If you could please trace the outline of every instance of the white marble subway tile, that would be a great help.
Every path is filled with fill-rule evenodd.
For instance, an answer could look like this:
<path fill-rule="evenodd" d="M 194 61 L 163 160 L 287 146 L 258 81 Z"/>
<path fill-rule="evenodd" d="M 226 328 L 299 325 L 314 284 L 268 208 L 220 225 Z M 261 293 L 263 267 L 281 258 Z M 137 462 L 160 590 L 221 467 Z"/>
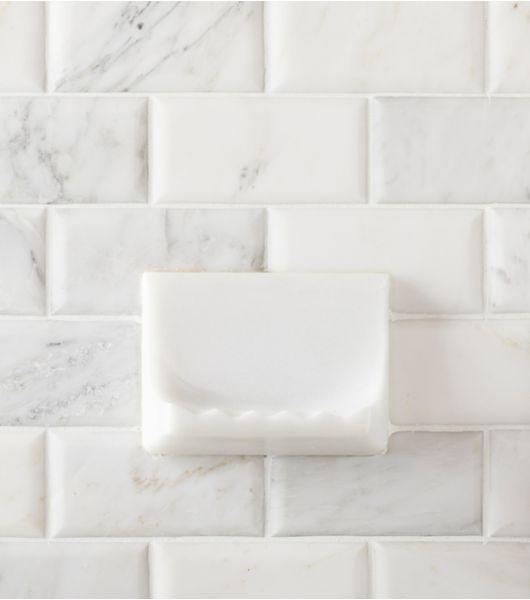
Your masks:
<path fill-rule="evenodd" d="M 270 522 L 273 535 L 460 535 L 479 534 L 481 530 L 482 440 L 480 433 L 396 433 L 390 438 L 388 454 L 371 457 L 319 457 L 273 458 L 271 474 Z"/>
<path fill-rule="evenodd" d="M 146 202 L 146 163 L 147 137 L 146 126 L 147 104 L 145 99 L 135 98 L 9 97 L 0 101 L 0 203 L 39 203 Z"/>
<path fill-rule="evenodd" d="M 262 3 L 255 2 L 51 2 L 49 10 L 49 76 L 51 89 L 62 92 L 100 92 L 261 91 L 263 82 Z"/>
<path fill-rule="evenodd" d="M 41 430 L 27 431 L 2 430 L 0 436 L 0 537 L 37 537 L 44 534 L 44 434 Z"/>
<path fill-rule="evenodd" d="M 120 209 L 89 208 L 85 209 L 55 209 L 51 216 L 51 252 L 53 267 L 51 279 L 52 312 L 64 314 L 134 314 L 140 311 L 140 274 L 147 269 L 256 270 L 262 268 L 265 231 L 265 213 L 261 210 L 204 210 L 124 208 Z"/>
<path fill-rule="evenodd" d="M 139 328 L 137 324 L 120 322 L 19 321 L 0 321 L 0 425 L 22 426 L 49 425 L 139 425 L 140 400 L 139 393 Z"/>
<path fill-rule="evenodd" d="M 489 35 L 488 39 L 489 51 L 489 86 L 491 91 L 505 93 L 530 93 L 530 64 L 528 57 L 530 50 L 530 5 L 524 1 L 512 2 L 488 2 L 488 25 Z"/>
<path fill-rule="evenodd" d="M 267 78 L 270 89 L 275 91 L 318 92 L 479 92 L 483 90 L 483 5 L 478 2 L 401 3 L 397 2 L 268 2 L 267 7 Z"/>
<path fill-rule="evenodd" d="M 5 209 L 0 211 L 0 314 L 26 314 L 30 315 L 43 314 L 45 307 L 45 220 L 44 211 L 37 209 Z"/>
<path fill-rule="evenodd" d="M 530 99 L 518 98 L 388 98 L 375 101 L 373 108 L 373 188 L 376 201 L 400 203 L 525 203 L 530 201 L 530 171 L 528 167 L 528 155 L 530 151 Z"/>
<path fill-rule="evenodd" d="M 269 214 L 268 268 L 273 271 L 300 270 L 319 270 L 385 272 L 391 274 L 391 309 L 398 312 L 413 313 L 464 313 L 477 312 L 482 309 L 482 214 L 479 210 L 393 209 L 288 209 L 272 208 Z"/>
<path fill-rule="evenodd" d="M 530 431 L 496 431 L 491 433 L 490 440 L 490 464 L 488 498 L 488 510 L 486 523 L 487 533 L 494 536 L 521 536 L 530 537 Z"/>
<path fill-rule="evenodd" d="M 105 542 L 37 541 L 25 542 L 15 541 L 7 542 L 0 542 L 0 598 L 148 598 L 147 545 L 142 543 L 109 541 Z"/>
<path fill-rule="evenodd" d="M 0 92 L 36 92 L 43 91 L 45 75 L 44 47 L 44 2 L 17 2 L 1 1 L 0 6 Z"/>
<path fill-rule="evenodd" d="M 392 323 L 390 337 L 390 375 L 391 419 L 395 424 L 451 424 L 455 425 L 478 424 L 499 424 L 530 423 L 530 374 L 529 363 L 530 341 L 530 321 L 505 320 L 491 321 L 478 321 L 410 320 Z"/>
<path fill-rule="evenodd" d="M 530 592 L 530 544 L 516 543 L 500 543 L 418 542 L 404 543 L 375 543 L 374 555 L 376 577 L 375 598 L 527 598 Z"/>
<path fill-rule="evenodd" d="M 363 544 L 334 540 L 274 540 L 224 541 L 217 539 L 206 541 L 194 541 L 156 542 L 152 545 L 150 555 L 153 598 L 366 598 L 368 593 L 367 547 Z"/>
<path fill-rule="evenodd" d="M 49 435 L 49 505 L 51 534 L 59 537 L 96 536 L 247 535 L 262 535 L 263 462 L 261 458 L 237 457 L 184 457 L 151 455 L 141 447 L 140 433 L 122 431 L 77 432 L 56 430 Z"/>
<path fill-rule="evenodd" d="M 530 312 L 530 209 L 515 208 L 517 209 L 490 209 L 487 213 L 487 279 L 489 286 L 489 299 L 490 309 L 495 312 Z"/>
<path fill-rule="evenodd" d="M 218 97 L 214 98 L 158 98 L 154 110 L 155 202 L 179 202 L 310 203 L 359 202 L 365 199 L 366 189 L 366 101 L 357 99 L 292 97 L 274 98 L 242 97 Z"/>

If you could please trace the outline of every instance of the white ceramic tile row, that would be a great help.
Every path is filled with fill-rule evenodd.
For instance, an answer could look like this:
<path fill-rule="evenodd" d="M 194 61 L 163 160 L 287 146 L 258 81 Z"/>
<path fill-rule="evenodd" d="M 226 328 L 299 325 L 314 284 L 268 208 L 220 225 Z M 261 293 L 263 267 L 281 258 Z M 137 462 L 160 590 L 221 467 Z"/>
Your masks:
<path fill-rule="evenodd" d="M 408 319 L 392 322 L 390 329 L 390 405 L 392 423 L 403 426 L 530 425 L 528 355 L 530 344 L 530 321 L 509 319 L 489 320 Z M 96 426 L 100 425 L 123 426 L 139 425 L 139 327 L 133 322 L 74 320 L 1 320 L 0 328 L 0 424 L 9 426 L 68 425 Z"/>
<path fill-rule="evenodd" d="M 29 97 L 3 97 L 0 104 L 0 202 L 9 204 L 86 203 L 147 203 L 147 170 L 151 173 L 151 198 L 154 203 L 221 204 L 351 204 L 368 202 L 409 204 L 529 203 L 530 181 L 526 164 L 530 146 L 530 98 L 378 98 L 371 101 L 370 128 L 367 127 L 367 100 L 362 98 L 294 96 L 286 97 L 269 96 L 153 97 L 149 170 L 147 156 L 147 99 L 135 97 L 95 97 L 33 96 Z M 368 136 L 371 149 L 368 157 Z"/>
<path fill-rule="evenodd" d="M 71 92 L 262 91 L 265 70 L 270 91 L 463 93 L 487 91 L 506 92 L 529 92 L 530 84 L 527 54 L 528 9 L 526 3 L 469 2 L 451 3 L 360 3 L 316 2 L 311 4 L 210 2 L 197 4 L 161 3 L 69 3 L 51 2 L 45 12 L 43 3 L 3 3 L 0 24 L 0 76 L 3 91 L 43 91 L 46 77 L 43 55 L 47 30 L 48 88 L 52 91 Z"/>
<path fill-rule="evenodd" d="M 155 598 L 331 598 L 414 598 L 437 597 L 482 598 L 526 598 L 530 584 L 530 544 L 502 542 L 484 544 L 469 542 L 442 541 L 365 543 L 345 538 L 249 540 L 208 540 L 156 541 L 150 544 L 139 541 L 112 541 L 0 542 L 0 597 L 7 598 L 144 598 L 148 596 Z"/>
<path fill-rule="evenodd" d="M 139 432 L 107 428 L 99 430 L 51 429 L 46 437 L 41 429 L 4 429 L 0 434 L 0 468 L 3 493 L 0 498 L 0 537 L 95 537 L 114 537 L 212 535 L 262 536 L 264 529 L 264 478 L 262 457 L 195 457 L 153 456 L 142 449 Z M 280 457 L 272 459 L 266 516 L 271 536 L 328 535 L 385 536 L 454 536 L 529 537 L 528 498 L 530 491 L 530 431 L 491 431 L 488 455 L 490 476 L 483 482 L 482 435 L 478 432 L 445 433 L 413 432 L 395 433 L 390 440 L 388 454 L 372 457 Z M 487 497 L 487 511 L 483 516 L 483 483 Z"/>
<path fill-rule="evenodd" d="M 345 270 L 386 272 L 392 275 L 391 308 L 396 313 L 427 314 L 479 314 L 486 308 L 495 313 L 530 313 L 530 209 L 486 209 L 486 240 L 483 235 L 484 212 L 480 209 L 405 208 L 270 209 L 267 216 L 264 209 L 176 209 L 128 207 L 124 208 L 57 208 L 47 210 L 47 236 L 43 211 L 38 209 L 4 209 L 0 211 L 0 250 L 8 259 L 0 263 L 0 314 L 42 315 L 45 311 L 46 286 L 49 293 L 51 313 L 60 314 L 126 315 L 139 313 L 139 274 L 147 269 L 168 268 L 214 270 L 258 270 L 264 268 L 264 254 L 268 257 L 266 268 L 272 271 L 297 270 Z M 487 271 L 485 291 L 490 300 L 487 308 L 483 301 L 483 262 Z"/>

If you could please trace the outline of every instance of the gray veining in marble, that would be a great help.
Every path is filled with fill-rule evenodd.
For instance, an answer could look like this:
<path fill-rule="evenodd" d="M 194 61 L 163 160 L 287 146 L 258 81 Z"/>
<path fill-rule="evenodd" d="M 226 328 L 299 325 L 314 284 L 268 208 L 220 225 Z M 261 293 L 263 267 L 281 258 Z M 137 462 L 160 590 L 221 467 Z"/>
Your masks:
<path fill-rule="evenodd" d="M 273 458 L 271 478 L 271 527 L 274 535 L 462 535 L 479 534 L 481 529 L 482 482 L 481 435 L 477 433 L 397 433 L 391 436 L 387 455 L 371 457 Z"/>
<path fill-rule="evenodd" d="M 261 91 L 263 76 L 262 5 L 256 2 L 58 2 L 51 5 L 50 17 L 53 34 L 50 39 L 50 56 L 51 82 L 54 90 L 70 92 L 137 91 Z"/>
<path fill-rule="evenodd" d="M 43 314 L 45 305 L 45 219 L 43 211 L 38 209 L 6 209 L 0 211 L 0 313 L 11 314 Z"/>
<path fill-rule="evenodd" d="M 103 209 L 56 209 L 51 217 L 55 235 L 52 241 L 52 257 L 55 269 L 52 281 L 52 311 L 65 314 L 134 314 L 140 311 L 140 275 L 144 270 L 154 269 L 257 270 L 263 266 L 265 227 L 265 213 L 261 210 L 227 210 L 145 209 L 137 208 Z"/>
<path fill-rule="evenodd" d="M 141 447 L 140 433 L 108 431 L 92 432 L 56 431 L 49 436 L 50 466 L 50 513 L 52 517 L 50 528 L 53 534 L 62 537 L 91 536 L 242 535 L 262 535 L 263 461 L 261 457 L 201 456 L 152 456 Z"/>
<path fill-rule="evenodd" d="M 40 321 L 0 321 L 0 425 L 20 426 L 49 425 L 139 425 L 139 329 L 136 323 L 104 322 Z"/>
<path fill-rule="evenodd" d="M 0 202 L 15 203 L 32 203 L 145 202 L 146 198 L 147 104 L 142 98 L 97 98 L 35 97 L 31 98 L 3 98 L 0 104 Z"/>

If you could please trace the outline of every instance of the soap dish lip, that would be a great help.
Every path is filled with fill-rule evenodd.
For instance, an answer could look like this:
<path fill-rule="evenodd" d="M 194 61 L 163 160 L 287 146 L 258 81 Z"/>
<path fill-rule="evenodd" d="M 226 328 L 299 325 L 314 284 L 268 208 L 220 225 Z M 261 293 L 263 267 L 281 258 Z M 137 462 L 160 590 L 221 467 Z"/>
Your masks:
<path fill-rule="evenodd" d="M 359 421 L 359 413 L 363 412 L 367 415 L 380 413 L 378 428 L 371 435 L 372 441 L 366 444 L 375 450 L 368 452 L 328 452 L 320 448 L 317 453 L 311 451 L 310 446 L 314 438 L 307 435 L 308 446 L 300 452 L 280 451 L 255 451 L 248 449 L 241 453 L 252 455 L 275 454 L 342 455 L 374 455 L 385 451 L 391 426 L 389 415 L 388 390 L 388 376 L 379 392 L 387 398 L 385 406 L 368 404 L 354 411 L 342 412 L 331 410 L 319 409 L 310 411 L 285 409 L 268 412 L 254 408 L 238 411 L 215 407 L 194 409 L 188 405 L 158 397 L 157 402 L 160 409 L 165 404 L 164 410 L 185 413 L 199 425 L 201 421 L 220 419 L 233 422 L 238 422 L 242 425 L 271 424 L 275 422 L 301 424 L 305 422 L 314 426 L 329 423 L 339 423 L 345 437 L 349 423 L 355 424 L 355 429 L 370 430 L 369 419 Z M 144 271 L 141 276 L 142 286 L 151 277 L 164 274 L 176 274 L 188 276 L 216 276 L 229 275 L 235 277 L 257 278 L 268 277 L 281 278 L 304 277 L 315 275 L 326 277 L 354 277 L 378 280 L 389 298 L 391 279 L 390 273 L 375 271 L 330 270 L 259 271 L 183 269 L 165 268 L 151 268 Z M 173 443 L 169 440 L 173 434 L 162 431 L 154 432 L 145 428 L 142 418 L 142 435 L 145 448 L 154 453 L 168 453 Z M 173 444 L 180 447 L 178 453 L 184 455 L 204 453 L 196 448 L 197 439 L 184 436 Z M 349 443 L 344 436 L 339 438 L 321 436 L 332 446 L 344 440 L 345 448 Z M 290 446 L 297 443 L 297 437 L 292 438 L 279 436 L 280 442 Z M 247 441 L 250 445 L 255 444 L 266 443 L 267 439 L 249 437 Z M 150 410 L 146 403 L 144 389 L 144 381 L 142 378 L 142 414 L 145 409 Z M 217 439 L 221 445 L 219 450 L 215 454 L 233 454 L 222 449 L 222 437 Z M 388 340 L 389 332 L 387 327 L 386 370 L 388 374 Z M 389 306 L 387 324 L 392 319 Z M 238 442 L 227 437 L 225 443 Z M 192 452 L 185 449 L 188 443 L 193 448 Z M 143 322 L 144 306 L 139 321 Z M 302 435 L 298 441 L 303 444 L 305 439 Z M 386 442 L 381 440 L 386 430 Z M 210 439 L 205 439 L 205 443 L 210 447 Z M 375 388 L 370 394 L 378 395 Z M 203 454 L 213 454 L 210 449 Z M 142 326 L 142 338 L 145 331 Z M 145 349 L 142 343 L 142 355 Z"/>

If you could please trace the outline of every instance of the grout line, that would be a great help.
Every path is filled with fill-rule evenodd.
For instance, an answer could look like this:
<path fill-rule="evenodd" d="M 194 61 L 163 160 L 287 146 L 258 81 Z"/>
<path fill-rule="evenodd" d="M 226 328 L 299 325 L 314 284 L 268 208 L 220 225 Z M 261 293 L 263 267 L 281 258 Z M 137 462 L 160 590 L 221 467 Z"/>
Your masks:
<path fill-rule="evenodd" d="M 425 211 L 439 210 L 446 211 L 483 211 L 487 209 L 507 210 L 516 209 L 530 209 L 530 203 L 515 202 L 511 203 L 419 203 L 380 203 L 368 204 L 365 200 L 339 203 L 330 202 L 298 203 L 226 202 L 211 203 L 205 202 L 154 202 L 150 204 L 146 202 L 112 203 L 108 202 L 100 203 L 0 203 L 0 210 L 8 209 L 12 210 L 37 209 L 63 210 L 86 209 L 90 210 L 145 209 L 154 208 L 158 209 L 193 210 L 207 210 L 237 209 L 246 210 L 272 208 L 276 209 L 321 210 L 367 210 L 390 211 L 398 210 Z"/>
<path fill-rule="evenodd" d="M 269 25 L 268 2 L 264 1 L 261 6 L 262 6 L 262 50 L 263 54 L 262 59 L 262 89 L 264 95 L 268 96 L 270 95 L 269 86 L 269 70 L 268 68 L 270 63 L 269 58 Z"/>
<path fill-rule="evenodd" d="M 333 542 L 338 544 L 361 543 L 369 544 L 374 542 L 389 543 L 462 543 L 483 543 L 482 536 L 472 536 L 468 535 L 460 536 L 399 535 L 391 536 L 317 535 L 276 537 L 268 539 L 255 536 L 236 536 L 232 535 L 222 536 L 217 535 L 211 536 L 151 536 L 147 535 L 143 537 L 137 536 L 120 536 L 54 537 L 48 539 L 41 537 L 16 537 L 10 536 L 0 537 L 0 543 L 14 542 L 32 544 L 59 544 L 103 542 L 114 543 L 122 543 L 127 542 L 132 544 L 143 543 L 147 545 L 153 542 L 172 543 L 214 543 L 237 542 L 255 544 L 269 543 L 273 544 L 284 543 L 301 544 L 312 543 L 316 544 Z M 530 537 L 497 537 L 489 538 L 487 544 L 530 544 Z"/>
<path fill-rule="evenodd" d="M 152 577 L 153 558 L 152 553 L 152 539 L 147 545 L 147 586 L 148 598 L 154 598 L 154 593 L 153 587 L 154 577 Z"/>
<path fill-rule="evenodd" d="M 46 208 L 44 211 L 45 224 L 44 229 L 44 268 L 45 272 L 44 274 L 45 290 L 44 288 L 45 296 L 45 318 L 49 319 L 52 313 L 52 296 L 51 292 L 52 280 L 52 270 L 51 247 L 51 240 L 52 236 L 51 231 L 51 211 Z"/>
<path fill-rule="evenodd" d="M 483 87 L 486 97 L 490 98 L 490 78 L 490 19 L 489 2 L 483 2 Z"/>
<path fill-rule="evenodd" d="M 365 201 L 340 202 L 286 203 L 276 203 L 250 202 L 155 202 L 151 205 L 146 202 L 113 203 L 109 202 L 95 203 L 0 203 L 0 210 L 8 209 L 13 210 L 38 209 L 64 210 L 85 209 L 91 210 L 144 209 L 152 208 L 161 209 L 190 210 L 215 210 L 232 209 L 249 210 L 270 208 L 274 209 L 301 210 L 342 210 L 361 211 L 365 210 L 390 211 L 402 211 L 406 210 L 422 212 L 438 210 L 443 211 L 474 211 L 478 212 L 490 209 L 502 210 L 523 209 L 530 210 L 530 203 L 523 203 L 517 202 L 500 204 L 496 203 L 406 203 L 408 204 L 390 202 L 369 204 Z"/>
<path fill-rule="evenodd" d="M 85 314 L 81 315 L 73 314 L 60 314 L 52 313 L 40 315 L 0 314 L 0 321 L 68 321 L 75 322 L 80 321 L 99 322 L 110 322 L 119 321 L 141 323 L 141 314 L 132 314 L 128 315 L 120 314 Z M 460 314 L 456 313 L 450 314 L 443 313 L 437 314 L 427 314 L 397 313 L 391 312 L 390 322 L 415 321 L 452 321 L 475 322 L 484 321 L 485 317 L 482 313 L 478 314 Z M 496 313 L 488 316 L 488 321 L 525 321 L 530 320 L 530 313 Z M 249 271 L 255 273 L 268 272 L 268 252 L 264 259 L 264 267 L 262 271 Z M 222 273 L 226 271 L 204 271 L 204 273 Z M 242 271 L 239 273 L 250 273 L 247 271 Z"/>
<path fill-rule="evenodd" d="M 367 204 L 370 206 L 374 205 L 375 201 L 373 191 L 373 114 L 373 99 L 369 98 L 367 101 L 366 112 L 366 188 Z"/>
<path fill-rule="evenodd" d="M 263 266 L 262 268 L 264 272 L 270 272 L 269 260 L 270 252 L 271 235 L 270 216 L 270 209 L 265 207 L 264 212 L 264 238 L 263 245 L 264 243 L 263 252 Z"/>
<path fill-rule="evenodd" d="M 367 541 L 367 566 L 368 574 L 367 572 L 368 582 L 367 580 L 368 587 L 367 594 L 368 598 L 377 598 L 376 591 L 377 585 L 376 572 L 375 549 L 372 541 L 369 538 Z"/>
<path fill-rule="evenodd" d="M 489 264 L 489 210 L 485 209 L 483 214 L 482 235 L 482 247 L 483 275 L 482 279 L 483 291 L 483 306 L 485 318 L 488 321 L 491 317 L 491 310 L 490 289 L 489 274 L 488 270 Z"/>
<path fill-rule="evenodd" d="M 498 431 L 530 431 L 530 423 L 524 424 L 515 423 L 507 424 L 470 424 L 424 425 L 419 424 L 401 425 L 391 425 L 391 433 L 404 432 L 431 432 L 435 433 L 452 432 L 475 432 Z"/>
<path fill-rule="evenodd" d="M 44 432 L 44 455 L 43 460 L 44 482 L 44 536 L 47 541 L 51 538 L 51 508 L 50 504 L 51 492 L 51 471 L 50 467 L 51 463 L 50 458 L 50 449 L 49 430 L 46 428 Z"/>
<path fill-rule="evenodd" d="M 489 495 L 490 473 L 490 430 L 485 430 L 483 434 L 483 448 L 482 455 L 483 459 L 482 484 L 482 532 L 485 543 L 489 540 L 488 524 L 489 518 Z"/>
<path fill-rule="evenodd" d="M 146 124 L 147 130 L 147 134 L 146 139 L 147 147 L 145 161 L 146 159 L 147 195 L 147 206 L 153 206 L 155 202 L 155 180 L 154 167 L 155 163 L 154 158 L 154 150 L 155 146 L 154 143 L 155 117 L 154 113 L 155 109 L 155 99 L 150 95 L 147 100 L 147 120 Z"/>
<path fill-rule="evenodd" d="M 272 459 L 271 455 L 266 455 L 264 458 L 264 475 L 263 514 L 263 538 L 271 538 L 271 528 L 270 517 L 271 513 L 270 509 L 271 489 L 271 477 Z"/>
<path fill-rule="evenodd" d="M 67 98 L 72 99 L 95 98 L 109 99 L 132 98 L 146 99 L 150 97 L 174 99 L 187 98 L 197 99 L 202 98 L 214 100 L 220 98 L 246 98 L 250 99 L 271 97 L 280 99 L 284 98 L 303 99 L 307 98 L 322 99 L 370 99 L 385 98 L 408 99 L 471 99 L 487 100 L 492 99 L 530 99 L 530 92 L 438 92 L 433 92 L 369 91 L 351 92 L 273 91 L 268 91 L 269 83 L 263 86 L 266 91 L 254 91 L 250 92 L 240 91 L 178 91 L 166 92 L 162 91 L 128 92 L 60 92 L 55 91 L 15 92 L 4 91 L 0 93 L 0 98 Z M 264 83 L 270 77 L 264 76 Z"/>
<path fill-rule="evenodd" d="M 46 96 L 51 92 L 50 64 L 51 65 L 50 55 L 49 40 L 51 39 L 50 30 L 50 25 L 51 21 L 50 16 L 50 6 L 48 2 L 44 2 L 43 10 L 44 12 L 43 16 L 44 20 L 43 35 L 43 45 L 44 43 L 43 54 L 44 69 L 43 78 L 43 88 Z"/>

